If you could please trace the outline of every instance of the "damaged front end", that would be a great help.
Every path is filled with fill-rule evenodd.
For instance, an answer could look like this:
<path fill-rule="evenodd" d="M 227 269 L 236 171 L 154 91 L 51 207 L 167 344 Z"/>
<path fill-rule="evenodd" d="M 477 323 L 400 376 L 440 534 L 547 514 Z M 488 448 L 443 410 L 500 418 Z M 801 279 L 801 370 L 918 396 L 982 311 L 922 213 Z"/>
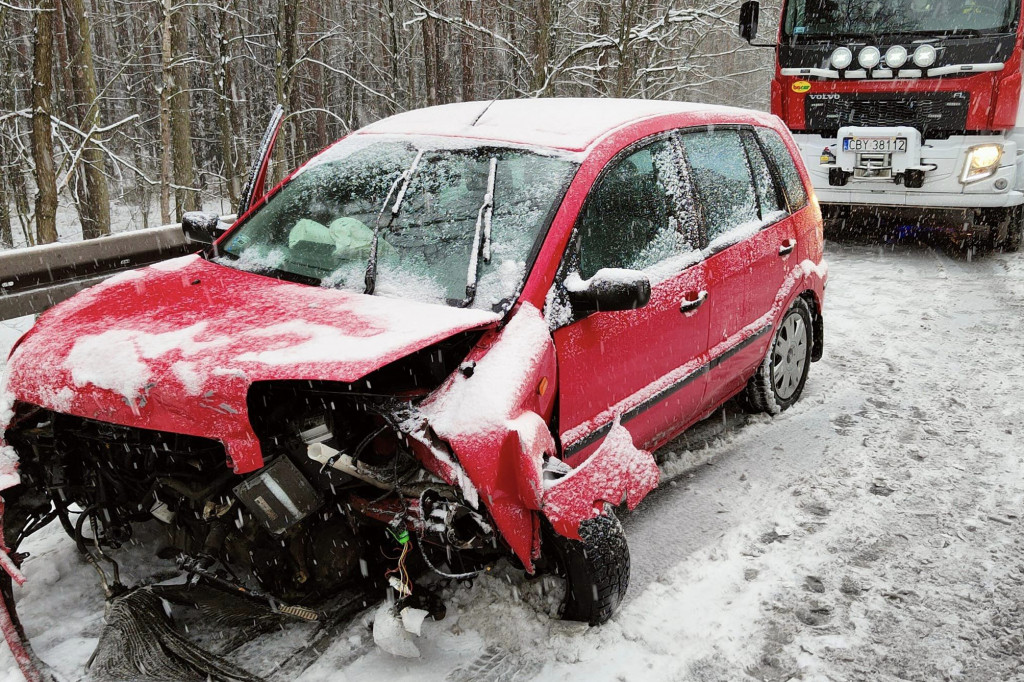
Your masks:
<path fill-rule="evenodd" d="M 96 571 L 107 597 L 108 624 L 89 670 L 94 679 L 146 678 L 142 671 L 166 670 L 151 679 L 256 679 L 221 656 L 222 640 L 207 651 L 184 643 L 158 654 L 128 641 L 169 642 L 168 617 L 152 605 L 171 603 L 207 613 L 219 623 L 241 625 L 253 635 L 290 621 L 326 626 L 338 616 L 336 605 L 364 604 L 390 589 L 400 602 L 440 615 L 443 609 L 427 590 L 413 587 L 413 577 L 431 570 L 447 578 L 471 577 L 506 551 L 469 481 L 442 442 L 424 443 L 403 432 L 413 406 L 453 370 L 480 334 L 464 332 L 354 382 L 268 381 L 253 383 L 247 396 L 248 411 L 263 454 L 264 466 L 248 474 L 235 474 L 223 443 L 215 439 L 121 425 L 72 415 L 20 402 L 3 437 L 18 456 L 20 483 L 4 491 L 4 538 L 10 559 L 3 589 L 10 621 L 4 631 L 26 675 L 35 680 L 46 668 L 32 654 L 17 619 L 9 575 L 18 576 L 25 539 L 49 524 L 59 524 Z M 122 584 L 127 556 L 133 584 Z M 141 554 L 149 555 L 144 571 L 138 570 Z"/>
<path fill-rule="evenodd" d="M 415 578 L 429 572 L 444 580 L 467 579 L 511 552 L 530 573 L 538 565 L 579 583 L 568 595 L 565 616 L 599 623 L 611 615 L 628 581 L 628 553 L 614 517 L 601 517 L 606 503 L 635 505 L 658 481 L 652 456 L 634 448 L 628 433 L 620 425 L 591 459 L 574 471 L 559 461 L 557 444 L 549 427 L 555 403 L 557 375 L 551 337 L 538 310 L 524 304 L 501 329 L 461 332 L 351 382 L 295 380 L 255 381 L 249 386 L 245 408 L 262 453 L 263 467 L 242 475 L 219 439 L 99 421 L 20 402 L 3 438 L 18 454 L 20 483 L 4 491 L 3 537 L 7 549 L 0 624 L 28 679 L 43 679 L 16 617 L 10 575 L 19 581 L 24 539 L 51 523 L 58 523 L 98 574 L 107 597 L 108 625 L 90 665 L 96 680 L 167 668 L 163 679 L 258 679 L 228 659 L 241 640 L 205 648 L 173 635 L 165 604 L 215 615 L 211 622 L 239 625 L 253 637 L 290 621 L 326 627 L 366 596 L 387 593 L 399 604 L 441 616 L 444 608 Z M 626 567 L 615 574 L 614 594 L 593 606 L 579 605 L 593 589 L 586 567 L 602 546 Z M 149 572 L 130 587 L 121 583 L 118 563 L 127 551 L 150 553 Z M 596 536 L 594 517 L 611 519 Z M 132 638 L 146 640 L 151 646 L 125 646 Z M 556 549 L 542 557 L 542 538 Z"/>

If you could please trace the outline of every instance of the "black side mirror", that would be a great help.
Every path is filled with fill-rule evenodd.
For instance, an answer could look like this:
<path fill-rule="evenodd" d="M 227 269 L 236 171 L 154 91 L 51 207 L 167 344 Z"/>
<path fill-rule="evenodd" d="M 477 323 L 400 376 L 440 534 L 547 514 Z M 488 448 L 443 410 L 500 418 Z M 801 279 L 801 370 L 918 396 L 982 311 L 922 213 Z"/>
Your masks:
<path fill-rule="evenodd" d="M 641 308 L 649 302 L 651 295 L 651 286 L 649 278 L 641 272 L 627 269 L 603 268 L 587 280 L 581 280 L 578 274 L 574 273 L 566 278 L 565 285 L 569 299 L 575 313 L 584 314 L 601 311 L 631 310 Z"/>
<path fill-rule="evenodd" d="M 210 245 L 224 233 L 225 229 L 220 227 L 220 216 L 214 213 L 198 211 L 184 213 L 182 220 L 182 228 L 188 244 L 197 244 L 205 248 Z"/>
<path fill-rule="evenodd" d="M 757 33 L 759 18 L 759 4 L 758 0 L 747 0 L 741 5 L 738 24 L 739 32 L 739 36 L 744 39 L 749 43 L 752 42 Z"/>

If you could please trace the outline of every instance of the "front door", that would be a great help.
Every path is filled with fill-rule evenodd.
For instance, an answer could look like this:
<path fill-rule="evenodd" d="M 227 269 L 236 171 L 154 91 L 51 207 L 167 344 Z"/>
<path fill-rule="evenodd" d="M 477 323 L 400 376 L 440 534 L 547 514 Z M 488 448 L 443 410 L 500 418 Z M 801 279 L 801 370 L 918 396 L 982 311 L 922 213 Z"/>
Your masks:
<path fill-rule="evenodd" d="M 678 144 L 671 135 L 627 148 L 610 163 L 592 189 L 582 209 L 563 276 L 577 275 L 585 280 L 604 268 L 625 268 L 644 272 L 652 282 L 651 302 L 639 310 L 594 313 L 575 318 L 570 310 L 565 324 L 553 332 L 559 367 L 559 428 L 565 457 L 574 466 L 594 451 L 617 417 L 627 427 L 639 447 L 651 448 L 686 424 L 680 423 L 699 408 L 704 390 L 704 365 L 709 317 L 706 274 L 699 250 L 699 230 L 688 191 L 677 169 Z"/>

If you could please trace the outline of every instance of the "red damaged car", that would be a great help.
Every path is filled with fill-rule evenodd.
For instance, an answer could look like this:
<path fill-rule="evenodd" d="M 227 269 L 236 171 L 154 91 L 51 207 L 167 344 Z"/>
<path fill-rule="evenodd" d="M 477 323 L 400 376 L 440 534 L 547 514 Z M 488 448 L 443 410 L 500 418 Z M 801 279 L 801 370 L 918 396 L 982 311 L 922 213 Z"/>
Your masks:
<path fill-rule="evenodd" d="M 660 479 L 653 451 L 738 394 L 750 408 L 778 414 L 799 398 L 811 362 L 822 355 L 822 304 L 825 282 L 820 213 L 795 145 L 779 118 L 751 111 L 658 101 L 540 99 L 457 104 L 400 114 L 366 127 L 325 150 L 252 205 L 208 250 L 112 277 L 48 311 L 13 349 L 0 408 L 5 549 L 0 559 L 11 578 L 21 583 L 19 543 L 50 521 L 59 522 L 101 574 L 114 603 L 154 587 L 129 588 L 110 576 L 120 552 L 145 548 L 194 582 L 244 594 L 285 616 L 314 619 L 333 594 L 358 581 L 392 589 L 399 602 L 421 594 L 411 576 L 469 577 L 502 556 L 512 556 L 528 571 L 551 571 L 567 581 L 562 616 L 595 624 L 609 619 L 627 589 L 630 555 L 612 506 L 638 504 Z M 37 663 L 23 636 L 6 579 L 3 631 L 29 676 Z M 117 672 L 109 651 L 92 665 Z"/>

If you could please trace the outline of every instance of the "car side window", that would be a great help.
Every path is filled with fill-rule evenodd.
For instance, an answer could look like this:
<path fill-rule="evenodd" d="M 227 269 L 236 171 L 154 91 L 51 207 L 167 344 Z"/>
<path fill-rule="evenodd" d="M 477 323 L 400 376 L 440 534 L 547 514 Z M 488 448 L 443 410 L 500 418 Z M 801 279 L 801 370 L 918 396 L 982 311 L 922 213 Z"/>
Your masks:
<path fill-rule="evenodd" d="M 765 128 L 757 128 L 757 135 L 772 162 L 781 176 L 785 189 L 789 205 L 790 212 L 794 212 L 805 206 L 808 200 L 807 192 L 789 150 L 779 134 L 773 130 Z"/>
<path fill-rule="evenodd" d="M 738 130 L 727 129 L 691 132 L 681 135 L 692 180 L 702 208 L 709 245 L 714 246 L 716 240 L 739 226 L 760 222 L 756 192 L 742 139 Z"/>
<path fill-rule="evenodd" d="M 692 250 L 696 241 L 696 221 L 679 220 L 677 197 L 680 185 L 676 164 L 677 155 L 670 139 L 661 139 L 641 148 L 613 162 L 600 178 L 587 199 L 578 224 L 579 238 L 579 274 L 585 280 L 603 268 L 624 268 L 642 270 L 683 252 Z"/>
<path fill-rule="evenodd" d="M 784 196 L 776 182 L 771 169 L 758 142 L 751 131 L 744 131 L 742 137 L 750 164 L 758 199 L 761 221 L 766 224 L 773 223 L 780 219 L 786 212 Z"/>

